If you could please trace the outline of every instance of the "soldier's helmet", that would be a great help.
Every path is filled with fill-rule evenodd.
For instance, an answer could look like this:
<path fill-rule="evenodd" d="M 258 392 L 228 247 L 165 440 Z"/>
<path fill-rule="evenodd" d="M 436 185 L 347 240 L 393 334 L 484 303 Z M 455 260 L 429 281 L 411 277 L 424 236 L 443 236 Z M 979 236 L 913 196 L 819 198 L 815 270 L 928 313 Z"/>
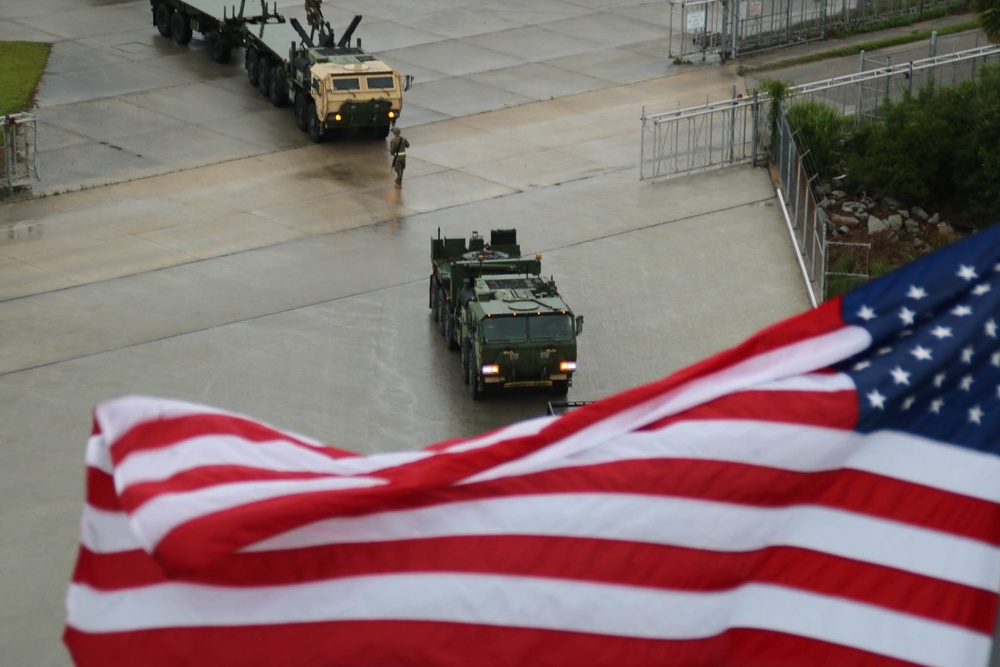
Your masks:
<path fill-rule="evenodd" d="M 399 128 L 397 127 L 393 127 L 392 129 L 392 133 L 397 136 L 400 135 L 401 132 Z"/>

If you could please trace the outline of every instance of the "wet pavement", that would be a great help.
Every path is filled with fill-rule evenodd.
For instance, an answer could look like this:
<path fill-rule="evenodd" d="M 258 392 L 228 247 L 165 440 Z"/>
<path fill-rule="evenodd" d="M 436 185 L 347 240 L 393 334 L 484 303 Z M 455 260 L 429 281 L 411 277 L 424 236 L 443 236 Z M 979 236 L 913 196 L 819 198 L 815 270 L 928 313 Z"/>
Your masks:
<path fill-rule="evenodd" d="M 655 183 L 638 181 L 639 117 L 643 104 L 677 106 L 744 86 L 733 65 L 673 66 L 668 59 L 665 3 L 544 0 L 496 3 L 453 0 L 323 3 L 334 26 L 346 25 L 354 11 L 366 15 L 357 33 L 365 47 L 417 78 L 400 123 L 412 143 L 403 190 L 393 188 L 385 142 L 349 141 L 314 146 L 295 127 L 290 109 L 275 109 L 245 82 L 238 50 L 231 66 L 212 63 L 197 40 L 182 48 L 156 34 L 145 2 L 18 0 L 0 5 L 0 37 L 56 42 L 36 108 L 43 179 L 33 200 L 0 203 L 0 447 L 0 653 L 3 664 L 62 667 L 70 662 L 60 643 L 65 588 L 75 556 L 90 408 L 100 400 L 131 393 L 172 396 L 232 409 L 361 453 L 414 448 L 544 414 L 549 395 L 532 390 L 474 404 L 460 378 L 458 355 L 448 351 L 426 308 L 430 237 L 515 226 L 523 252 L 542 252 L 544 273 L 554 275 L 566 300 L 586 321 L 571 400 L 593 399 L 667 375 L 809 305 L 768 173 L 748 167 Z M 300 6 L 279 2 L 280 11 L 296 16 Z"/>

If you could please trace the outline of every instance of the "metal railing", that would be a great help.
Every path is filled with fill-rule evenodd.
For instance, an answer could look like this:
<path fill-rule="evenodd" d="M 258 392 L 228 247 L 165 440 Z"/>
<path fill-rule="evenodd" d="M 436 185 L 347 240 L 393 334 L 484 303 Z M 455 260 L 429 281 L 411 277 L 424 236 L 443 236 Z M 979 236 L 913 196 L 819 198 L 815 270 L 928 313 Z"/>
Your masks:
<path fill-rule="evenodd" d="M 3 148 L 3 160 L 0 164 L 0 182 L 6 186 L 7 194 L 12 195 L 16 187 L 24 186 L 38 181 L 35 116 L 25 113 L 19 113 L 0 116 L 0 142 Z"/>

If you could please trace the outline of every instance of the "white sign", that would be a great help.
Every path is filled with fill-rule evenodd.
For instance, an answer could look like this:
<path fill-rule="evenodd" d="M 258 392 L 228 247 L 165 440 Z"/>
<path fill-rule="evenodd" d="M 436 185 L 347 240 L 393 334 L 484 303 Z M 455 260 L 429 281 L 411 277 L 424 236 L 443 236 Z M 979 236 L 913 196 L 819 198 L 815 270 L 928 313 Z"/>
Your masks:
<path fill-rule="evenodd" d="M 702 9 L 702 10 L 687 12 L 686 19 L 686 29 L 689 31 L 694 31 L 704 29 L 706 22 L 706 10 Z"/>
<path fill-rule="evenodd" d="M 762 9 L 762 2 L 749 2 L 749 16 L 753 17 L 760 16 Z"/>

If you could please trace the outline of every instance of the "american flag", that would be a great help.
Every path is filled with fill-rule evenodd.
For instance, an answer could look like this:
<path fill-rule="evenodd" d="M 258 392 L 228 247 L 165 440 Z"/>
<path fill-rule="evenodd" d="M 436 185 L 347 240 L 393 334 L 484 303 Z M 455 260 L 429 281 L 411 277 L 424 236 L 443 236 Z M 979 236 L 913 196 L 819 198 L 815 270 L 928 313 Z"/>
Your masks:
<path fill-rule="evenodd" d="M 99 404 L 86 452 L 87 488 L 78 561 L 68 592 L 65 642 L 78 666 L 254 665 L 337 666 L 621 665 L 706 667 L 759 665 L 984 666 L 990 658 L 1000 587 L 1000 225 L 995 225 L 817 308 L 763 330 L 743 343 L 666 378 L 553 417 L 541 417 L 466 440 L 449 441 L 411 452 L 357 456 L 228 412 L 179 401 L 131 396 Z"/>

